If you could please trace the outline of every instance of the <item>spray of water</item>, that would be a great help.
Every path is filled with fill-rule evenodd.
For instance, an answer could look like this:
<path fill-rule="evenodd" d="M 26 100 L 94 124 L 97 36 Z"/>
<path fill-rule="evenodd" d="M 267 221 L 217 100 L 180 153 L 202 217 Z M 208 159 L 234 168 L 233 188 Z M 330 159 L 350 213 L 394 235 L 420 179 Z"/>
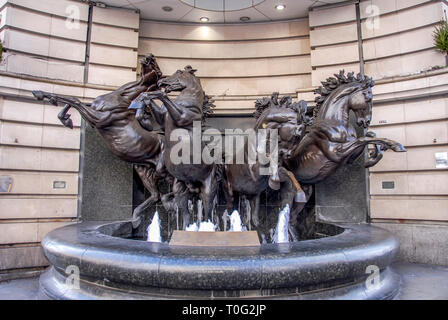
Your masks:
<path fill-rule="evenodd" d="M 191 225 L 187 226 L 185 230 L 188 231 L 190 231 L 195 232 L 199 230 L 197 223 L 192 223 L 194 224 L 189 224 Z"/>
<path fill-rule="evenodd" d="M 242 225 L 241 218 L 237 210 L 234 210 L 231 215 L 230 218 L 230 227 L 229 231 L 234 231 L 239 232 L 243 231 L 243 227 Z"/>
<path fill-rule="evenodd" d="M 288 231 L 290 216 L 290 210 L 289 205 L 286 205 L 283 210 L 280 211 L 276 228 L 273 239 L 273 243 L 288 243 L 289 241 Z"/>
<path fill-rule="evenodd" d="M 204 221 L 199 224 L 199 226 L 198 227 L 197 223 L 190 224 L 190 225 L 186 227 L 185 231 L 198 232 L 198 231 L 203 232 L 215 232 L 216 230 L 216 225 L 214 225 L 209 219 L 208 221 Z"/>
<path fill-rule="evenodd" d="M 150 242 L 162 242 L 161 231 L 161 222 L 159 216 L 158 211 L 156 211 L 153 217 L 151 224 L 148 226 L 147 231 L 147 241 Z"/>
<path fill-rule="evenodd" d="M 209 219 L 208 221 L 204 221 L 200 223 L 198 232 L 206 231 L 204 232 L 214 232 L 216 231 L 216 227 Z"/>

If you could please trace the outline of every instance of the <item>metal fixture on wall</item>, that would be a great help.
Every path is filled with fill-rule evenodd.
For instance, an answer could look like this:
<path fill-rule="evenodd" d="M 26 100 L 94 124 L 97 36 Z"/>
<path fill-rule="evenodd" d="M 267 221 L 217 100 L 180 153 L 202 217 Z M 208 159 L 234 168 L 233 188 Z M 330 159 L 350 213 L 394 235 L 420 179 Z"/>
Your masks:
<path fill-rule="evenodd" d="M 90 48 L 92 29 L 93 8 L 93 3 L 89 3 L 88 19 L 87 26 L 86 47 L 85 58 L 84 77 L 83 81 L 84 83 L 88 83 L 89 72 L 90 52 Z"/>
<path fill-rule="evenodd" d="M 362 34 L 362 30 L 361 21 L 360 8 L 359 1 L 355 3 L 356 17 L 357 28 L 358 48 L 359 55 L 360 71 L 361 74 L 364 75 L 364 60 L 363 53 Z"/>

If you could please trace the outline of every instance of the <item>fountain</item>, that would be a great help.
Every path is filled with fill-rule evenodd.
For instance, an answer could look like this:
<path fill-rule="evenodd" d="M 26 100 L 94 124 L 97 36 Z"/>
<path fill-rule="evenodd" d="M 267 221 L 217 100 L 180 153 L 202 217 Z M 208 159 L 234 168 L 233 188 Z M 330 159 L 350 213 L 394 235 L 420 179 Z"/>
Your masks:
<path fill-rule="evenodd" d="M 162 242 L 161 231 L 160 233 L 161 225 L 161 224 L 158 212 L 156 211 L 153 218 L 151 224 L 148 226 L 147 231 L 147 241 L 150 242 Z"/>
<path fill-rule="evenodd" d="M 317 90 L 316 106 L 310 111 L 304 101 L 294 102 L 290 96 L 279 97 L 278 93 L 256 101 L 253 136 L 265 132 L 256 146 L 248 139 L 244 141 L 243 162 L 208 161 L 217 155 L 232 160 L 238 156 L 219 153 L 215 146 L 192 143 L 194 153 L 182 149 L 182 159 L 173 158 L 174 151 L 191 146 L 189 142 L 181 146 L 179 142 L 205 130 L 200 127 L 213 108 L 213 100 L 205 95 L 192 67 L 188 66 L 169 77 L 163 77 L 153 56 L 149 55 L 143 62 L 143 78 L 97 99 L 89 107 L 76 99 L 39 91 L 33 92 L 36 98 L 65 106 L 58 116 L 65 126 L 70 127 L 69 108 L 75 108 L 106 142 L 106 147 L 123 160 L 135 164 L 135 170 L 150 196 L 136 207 L 129 221 L 85 221 L 60 228 L 48 233 L 42 242 L 44 252 L 52 266 L 40 277 L 40 288 L 48 297 L 57 299 L 202 299 L 254 298 L 285 299 L 390 299 L 398 292 L 399 277 L 388 268 L 398 250 L 398 242 L 389 232 L 360 221 L 339 220 L 328 211 L 322 212 L 325 181 L 344 172 L 374 165 L 381 160 L 383 151 L 390 149 L 396 152 L 406 151 L 400 143 L 384 138 L 376 138 L 371 131 L 362 136 L 362 130 L 368 127 L 371 118 L 373 81 L 369 77 L 341 72 L 330 78 Z M 353 191 L 340 191 L 341 186 L 347 185 L 353 190 L 365 190 L 365 183 L 353 176 L 349 179 L 341 178 L 331 188 L 338 191 L 336 199 L 350 210 L 350 201 L 357 199 Z M 79 268 L 80 288 L 72 288 L 67 281 L 71 275 L 65 272 L 74 266 Z M 373 265 L 379 272 L 380 281 L 374 286 L 366 286 Z M 164 130 L 164 136 L 154 130 L 154 121 Z M 177 132 L 187 133 L 178 139 L 167 139 Z M 147 211 L 155 212 L 152 220 L 145 219 Z M 172 91 L 181 91 L 175 98 L 166 95 Z M 365 155 L 364 150 L 367 145 L 373 146 L 372 151 Z M 83 212 L 84 219 L 89 216 L 88 210 Z M 160 107 L 153 100 L 159 100 L 163 103 Z M 350 122 L 350 111 L 356 120 Z M 355 125 L 362 127 L 356 134 Z M 254 156 L 258 161 L 248 161 Z M 180 234 L 176 241 L 171 238 Z"/>
<path fill-rule="evenodd" d="M 194 223 L 186 227 L 185 231 L 186 229 L 186 231 L 195 232 L 199 231 L 199 228 L 197 224 L 198 223 Z"/>
<path fill-rule="evenodd" d="M 216 226 L 209 220 L 207 221 L 202 221 L 199 226 L 198 231 L 201 232 L 215 232 L 216 228 Z"/>
<path fill-rule="evenodd" d="M 289 241 L 289 234 L 288 236 L 289 230 L 290 210 L 289 205 L 286 205 L 284 209 L 280 211 L 278 218 L 278 221 L 276 227 L 274 236 L 273 243 L 288 243 Z"/>
<path fill-rule="evenodd" d="M 230 227 L 229 231 L 232 231 L 239 232 L 243 231 L 243 226 L 241 220 L 241 218 L 238 212 L 238 211 L 234 210 L 230 217 Z"/>

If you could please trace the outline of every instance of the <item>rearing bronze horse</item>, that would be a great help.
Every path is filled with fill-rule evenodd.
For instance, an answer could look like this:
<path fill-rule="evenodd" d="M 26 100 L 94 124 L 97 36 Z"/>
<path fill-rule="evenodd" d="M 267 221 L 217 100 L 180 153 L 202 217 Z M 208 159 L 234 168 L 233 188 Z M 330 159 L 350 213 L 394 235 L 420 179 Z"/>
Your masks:
<path fill-rule="evenodd" d="M 278 93 L 274 93 L 270 98 L 258 99 L 255 103 L 256 111 L 254 115 L 257 120 L 253 132 L 258 132 L 262 129 L 272 129 L 278 132 L 278 157 L 280 161 L 276 164 L 279 170 L 271 170 L 272 174 L 268 175 L 271 163 L 263 164 L 257 159 L 256 163 L 252 165 L 248 163 L 248 152 L 257 153 L 258 147 L 266 148 L 267 146 L 261 145 L 257 146 L 257 150 L 250 150 L 250 145 L 246 139 L 242 153 L 244 157 L 244 163 L 238 164 L 236 160 L 236 155 L 233 155 L 232 163 L 225 164 L 224 187 L 228 209 L 233 210 L 234 191 L 247 197 L 250 204 L 249 216 L 242 217 L 249 230 L 252 226 L 259 231 L 259 216 L 260 194 L 270 186 L 274 191 L 282 188 L 281 197 L 281 207 L 288 205 L 292 209 L 294 200 L 298 202 L 306 203 L 307 198 L 293 175 L 282 166 L 281 157 L 299 143 L 305 132 L 307 106 L 305 101 L 292 102 L 292 97 L 288 96 L 283 97 L 279 100 Z M 290 230 L 291 237 L 295 240 L 294 224 Z M 260 233 L 261 238 L 266 238 L 266 235 Z M 277 150 L 269 150 L 270 155 Z M 261 140 L 257 142 L 264 144 Z"/>
<path fill-rule="evenodd" d="M 367 145 L 371 144 L 375 147 L 364 167 L 374 166 L 382 157 L 381 152 L 390 149 L 396 152 L 406 152 L 405 148 L 398 142 L 384 138 L 376 138 L 374 133 L 368 132 L 365 137 L 357 137 L 354 127 L 350 124 L 349 117 L 350 110 L 354 112 L 358 126 L 368 128 L 371 119 L 372 109 L 372 88 L 375 82 L 370 78 L 359 74 L 356 78 L 353 73 L 348 73 L 346 77 L 343 70 L 338 74 L 329 78 L 314 92 L 320 95 L 316 98 L 317 106 L 316 116 L 309 132 L 292 152 L 286 156 L 285 166 L 294 173 L 295 177 L 303 184 L 314 184 L 324 180 L 345 164 L 353 161 L 362 154 Z"/>
<path fill-rule="evenodd" d="M 157 181 L 163 174 L 161 156 L 163 152 L 163 136 L 152 131 L 152 125 L 149 119 L 141 116 L 134 110 L 129 109 L 130 103 L 143 92 L 158 89 L 157 81 L 162 78 L 162 73 L 153 55 L 149 54 L 141 61 L 142 67 L 142 76 L 140 80 L 128 83 L 114 91 L 98 97 L 89 106 L 72 97 L 59 96 L 54 94 L 40 91 L 33 91 L 34 96 L 39 100 L 47 99 L 54 105 L 61 103 L 66 105 L 58 116 L 65 127 L 73 128 L 73 124 L 68 111 L 72 108 L 76 109 L 87 123 L 94 127 L 103 139 L 108 149 L 121 159 L 135 164 L 135 168 L 145 187 L 151 193 L 150 197 L 134 210 L 133 217 L 134 226 L 138 226 L 140 213 L 159 200 L 160 196 L 157 186 Z"/>
<path fill-rule="evenodd" d="M 214 209 L 214 202 L 217 192 L 219 170 L 217 164 L 205 164 L 201 156 L 199 163 L 194 163 L 194 159 L 195 155 L 191 152 L 186 162 L 174 163 L 172 158 L 172 151 L 179 142 L 179 140 L 172 140 L 172 134 L 177 130 L 186 130 L 189 142 L 189 148 L 194 151 L 193 125 L 196 121 L 200 123 L 203 116 L 203 108 L 206 97 L 201 85 L 200 80 L 194 74 L 196 70 L 192 69 L 191 66 L 186 66 L 184 70 L 178 70 L 172 75 L 159 80 L 158 85 L 166 90 L 152 92 L 142 93 L 132 104 L 130 108 L 139 110 L 143 110 L 148 106 L 153 116 L 161 125 L 164 129 L 165 135 L 164 165 L 169 173 L 176 179 L 174 188 L 185 192 L 185 187 L 179 186 L 179 184 L 184 184 L 190 192 L 195 193 L 199 192 L 203 203 L 204 211 L 203 220 L 207 220 L 212 214 Z M 174 101 L 166 95 L 173 91 L 181 92 Z M 153 102 L 154 98 L 159 100 L 164 104 L 160 107 Z M 184 213 L 184 227 L 188 222 L 188 218 Z M 180 153 L 177 156 L 185 157 Z M 200 218 L 201 214 L 199 211 L 198 215 Z M 202 156 L 202 146 L 200 150 Z"/>

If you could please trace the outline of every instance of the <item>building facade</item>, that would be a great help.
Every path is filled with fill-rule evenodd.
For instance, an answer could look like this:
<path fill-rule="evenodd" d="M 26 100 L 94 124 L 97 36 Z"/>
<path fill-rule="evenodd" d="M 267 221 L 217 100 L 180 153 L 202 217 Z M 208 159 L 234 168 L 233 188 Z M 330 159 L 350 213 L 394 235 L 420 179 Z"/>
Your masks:
<path fill-rule="evenodd" d="M 448 6 L 447 1 L 383 0 L 351 1 L 311 8 L 307 17 L 293 20 L 252 23 L 220 24 L 197 24 L 147 20 L 139 11 L 121 8 L 92 6 L 82 1 L 58 0 L 1 0 L 0 5 L 0 37 L 4 50 L 0 67 L 0 232 L 0 272 L 38 268 L 47 265 L 40 246 L 43 236 L 53 229 L 81 219 L 84 138 L 85 126 L 77 112 L 73 110 L 74 130 L 65 129 L 56 117 L 60 108 L 35 100 L 30 91 L 40 90 L 76 97 L 86 102 L 127 82 L 135 80 L 139 73 L 138 59 L 150 52 L 154 54 L 164 74 L 169 74 L 186 65 L 193 65 L 206 93 L 214 97 L 217 114 L 241 115 L 253 112 L 255 100 L 276 91 L 314 104 L 313 90 L 326 78 L 341 70 L 363 72 L 375 79 L 373 116 L 371 130 L 377 134 L 403 143 L 408 151 L 404 153 L 386 152 L 383 160 L 368 173 L 370 206 L 368 214 L 371 223 L 389 230 L 396 235 L 401 244 L 399 258 L 414 262 L 448 265 L 448 170 L 435 159 L 446 157 L 448 150 L 448 72 L 443 54 L 435 50 L 432 35 L 435 26 L 447 16 Z"/>

